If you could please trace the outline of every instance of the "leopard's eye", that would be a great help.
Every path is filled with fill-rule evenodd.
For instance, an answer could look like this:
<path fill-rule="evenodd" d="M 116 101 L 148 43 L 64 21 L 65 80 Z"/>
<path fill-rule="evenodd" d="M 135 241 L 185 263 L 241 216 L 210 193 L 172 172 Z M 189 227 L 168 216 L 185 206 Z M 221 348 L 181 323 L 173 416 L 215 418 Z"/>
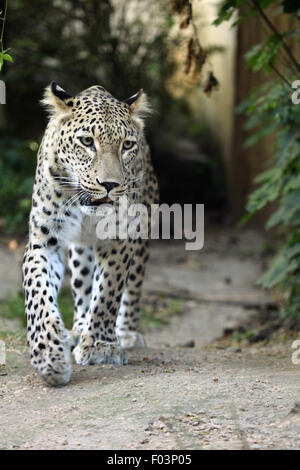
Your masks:
<path fill-rule="evenodd" d="M 131 140 L 125 140 L 123 143 L 122 150 L 130 150 L 135 144 L 135 142 Z"/>
<path fill-rule="evenodd" d="M 80 142 L 87 147 L 91 147 L 92 146 L 94 141 L 92 137 L 84 136 L 83 136 L 79 138 Z"/>

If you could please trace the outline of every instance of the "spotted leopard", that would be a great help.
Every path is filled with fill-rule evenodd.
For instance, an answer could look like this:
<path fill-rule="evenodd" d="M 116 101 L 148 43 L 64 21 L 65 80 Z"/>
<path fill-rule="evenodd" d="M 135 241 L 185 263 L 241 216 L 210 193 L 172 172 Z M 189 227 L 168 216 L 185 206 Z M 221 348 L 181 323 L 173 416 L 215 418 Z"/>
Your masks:
<path fill-rule="evenodd" d="M 23 277 L 27 322 L 27 335 L 31 356 L 31 364 L 49 385 L 66 385 L 72 377 L 72 354 L 79 365 L 106 363 L 126 364 L 126 349 L 143 343 L 143 336 L 137 331 L 139 316 L 141 290 L 148 253 L 148 242 L 140 237 L 123 239 L 119 237 L 102 240 L 96 236 L 97 215 L 100 207 L 112 206 L 118 210 L 120 197 L 126 197 L 130 203 L 141 202 L 147 206 L 158 202 L 158 187 L 143 129 L 145 116 L 149 109 L 147 99 L 142 90 L 123 102 L 115 98 L 101 86 L 93 86 L 72 97 L 53 81 L 45 92 L 43 101 L 50 113 L 50 118 L 38 152 L 38 158 L 29 223 L 29 239 L 25 250 L 23 266 Z M 71 332 L 66 329 L 58 309 L 57 296 L 63 281 L 66 265 L 70 271 L 71 285 L 74 301 L 74 323 Z"/>

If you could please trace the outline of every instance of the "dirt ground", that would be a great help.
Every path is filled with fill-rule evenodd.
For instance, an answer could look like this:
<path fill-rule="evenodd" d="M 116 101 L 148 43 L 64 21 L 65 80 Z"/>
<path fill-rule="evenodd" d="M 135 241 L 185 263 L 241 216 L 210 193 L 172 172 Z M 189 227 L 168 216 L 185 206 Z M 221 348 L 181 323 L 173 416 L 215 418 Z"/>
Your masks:
<path fill-rule="evenodd" d="M 27 347 L 17 333 L 22 327 L 16 322 L 0 319 L 0 330 L 12 331 L 6 342 L 6 367 L 0 370 L 0 449 L 238 449 L 300 449 L 300 365 L 292 365 L 291 341 L 265 346 L 223 348 L 212 340 L 222 335 L 225 328 L 230 328 L 249 316 L 249 305 L 269 303 L 273 299 L 255 285 L 264 261 L 262 253 L 263 239 L 259 234 L 248 230 L 242 233 L 225 229 L 218 229 L 206 234 L 205 248 L 199 252 L 186 252 L 182 243 L 153 243 L 145 286 L 145 295 L 167 295 L 182 298 L 184 302 L 184 314 L 172 316 L 169 324 L 160 329 L 150 328 L 146 334 L 147 348 L 130 352 L 128 366 L 120 367 L 108 365 L 83 367 L 75 365 L 70 385 L 62 388 L 48 388 L 30 367 Z M 19 251 L 9 252 L 2 246 L 0 276 L 2 285 L 0 295 L 19 287 Z"/>

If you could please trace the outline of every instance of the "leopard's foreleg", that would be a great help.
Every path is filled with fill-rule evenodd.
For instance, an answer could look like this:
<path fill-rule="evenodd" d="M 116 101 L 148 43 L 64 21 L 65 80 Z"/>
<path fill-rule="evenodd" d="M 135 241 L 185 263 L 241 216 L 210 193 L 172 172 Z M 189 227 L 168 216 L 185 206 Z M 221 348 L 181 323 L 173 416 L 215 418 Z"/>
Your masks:
<path fill-rule="evenodd" d="M 27 335 L 31 356 L 31 363 L 49 385 L 66 385 L 70 380 L 72 369 L 70 351 L 70 336 L 64 325 L 59 313 L 57 303 L 57 295 L 62 282 L 64 271 L 64 253 L 57 243 L 53 244 L 41 243 L 40 241 L 30 240 L 26 248 L 23 265 L 23 283 L 25 294 L 25 311 L 27 319 Z"/>

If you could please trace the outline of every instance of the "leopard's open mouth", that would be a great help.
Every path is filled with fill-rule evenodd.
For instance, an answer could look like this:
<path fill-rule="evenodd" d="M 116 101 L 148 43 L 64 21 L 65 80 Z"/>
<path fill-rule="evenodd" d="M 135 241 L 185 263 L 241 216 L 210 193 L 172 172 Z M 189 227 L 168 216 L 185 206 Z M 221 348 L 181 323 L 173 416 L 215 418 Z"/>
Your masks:
<path fill-rule="evenodd" d="M 113 201 L 107 196 L 104 197 L 99 199 L 92 197 L 85 198 L 82 202 L 82 205 L 87 206 L 91 206 L 95 207 L 100 206 L 100 205 L 105 203 L 108 204 L 113 204 Z"/>

